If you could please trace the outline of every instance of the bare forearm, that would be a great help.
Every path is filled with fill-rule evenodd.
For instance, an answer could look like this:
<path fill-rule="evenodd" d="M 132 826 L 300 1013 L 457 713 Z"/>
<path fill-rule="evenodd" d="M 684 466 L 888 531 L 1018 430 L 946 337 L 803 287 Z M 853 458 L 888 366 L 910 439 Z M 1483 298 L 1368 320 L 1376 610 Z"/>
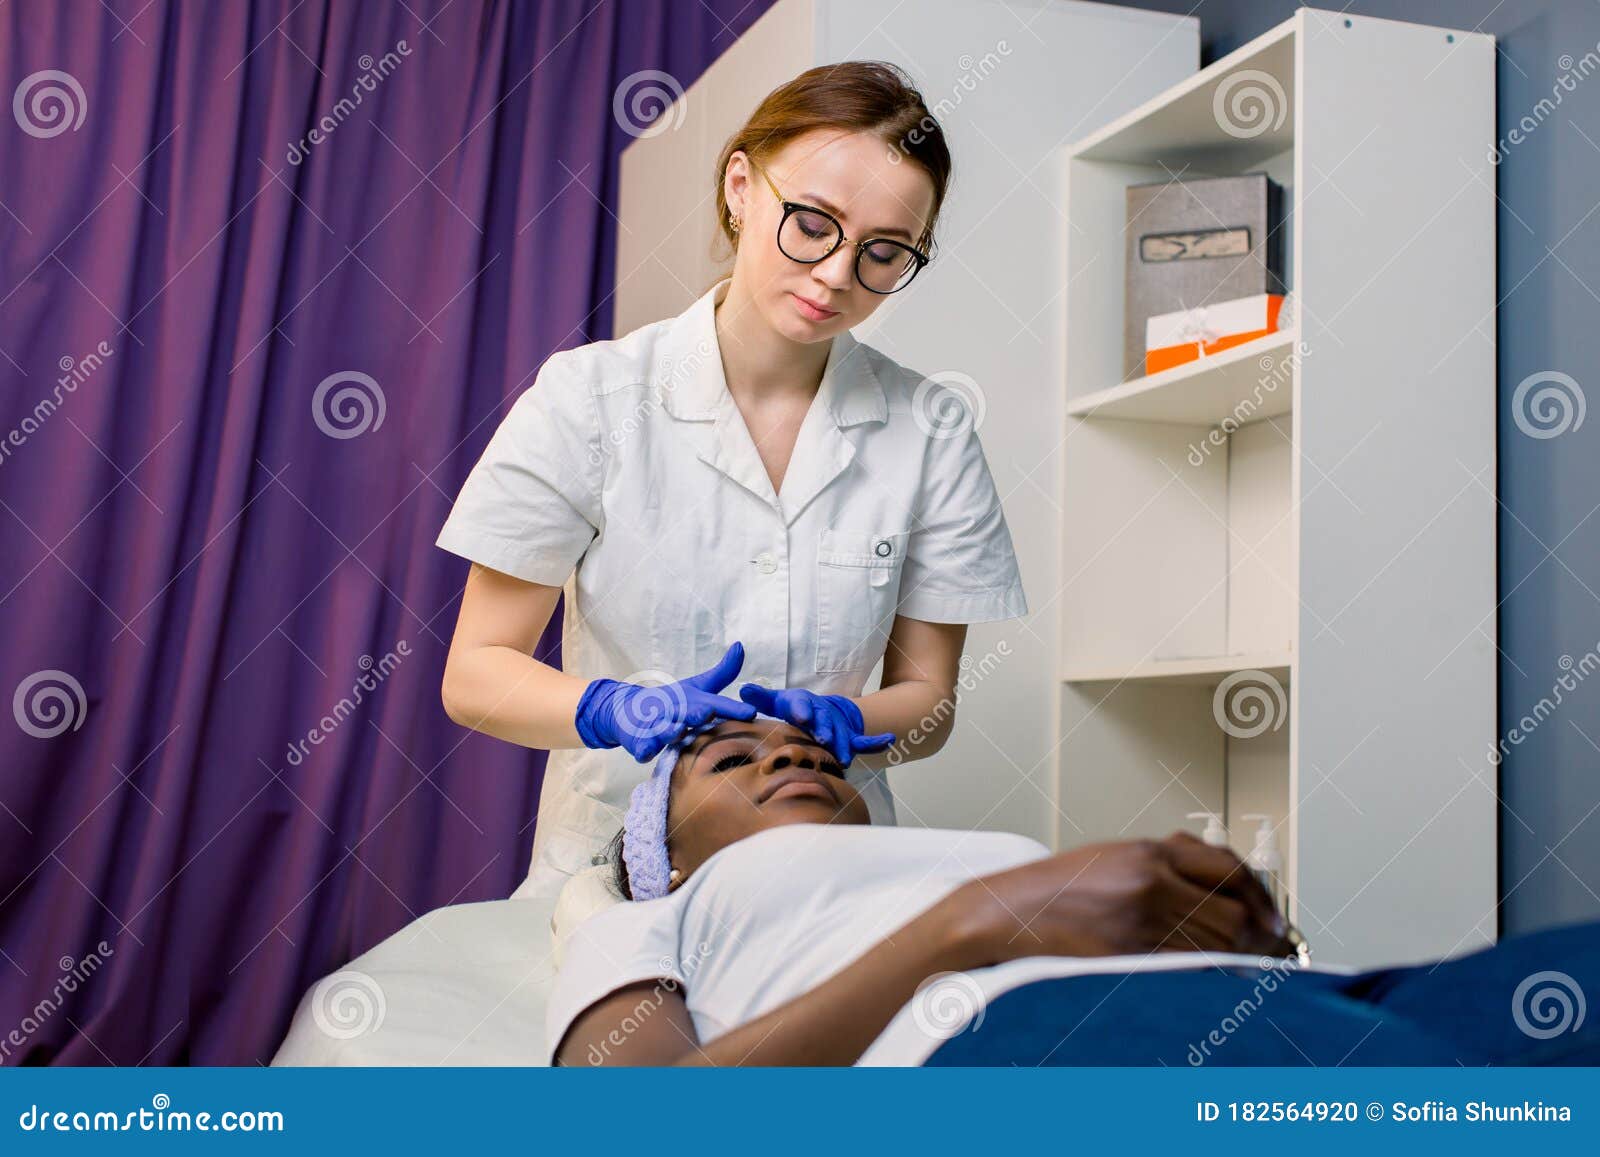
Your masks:
<path fill-rule="evenodd" d="M 927 977 L 940 972 L 972 968 L 991 962 L 993 932 L 956 892 L 885 939 L 847 967 L 802 996 L 695 1049 L 678 1061 L 679 1065 L 761 1065 L 802 1066 L 853 1065 Z"/>
<path fill-rule="evenodd" d="M 575 724 L 576 707 L 588 681 L 565 673 L 512 648 L 503 646 L 480 646 L 451 656 L 445 673 L 444 696 L 448 715 L 461 725 L 515 744 L 542 749 L 576 748 L 583 745 Z"/>
<path fill-rule="evenodd" d="M 931 756 L 941 748 L 948 738 L 955 719 L 956 705 L 954 690 L 926 680 L 908 680 L 853 699 L 862 712 L 867 734 L 894 732 L 896 742 L 885 752 L 858 755 L 855 761 L 871 768 L 880 768 Z"/>

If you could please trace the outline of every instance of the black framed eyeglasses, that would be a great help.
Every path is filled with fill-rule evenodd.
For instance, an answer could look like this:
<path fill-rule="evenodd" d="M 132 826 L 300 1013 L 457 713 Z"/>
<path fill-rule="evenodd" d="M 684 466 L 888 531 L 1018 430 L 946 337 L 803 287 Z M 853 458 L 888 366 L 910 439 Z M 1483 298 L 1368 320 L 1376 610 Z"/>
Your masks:
<path fill-rule="evenodd" d="M 816 264 L 832 255 L 847 240 L 840 222 L 829 213 L 817 207 L 785 199 L 762 167 L 751 160 L 751 164 L 762 176 L 784 210 L 777 233 L 778 248 L 787 258 L 801 264 Z M 853 243 L 856 250 L 854 269 L 856 280 L 871 293 L 886 295 L 903 290 L 932 258 L 915 247 L 890 238 L 870 237 Z"/>

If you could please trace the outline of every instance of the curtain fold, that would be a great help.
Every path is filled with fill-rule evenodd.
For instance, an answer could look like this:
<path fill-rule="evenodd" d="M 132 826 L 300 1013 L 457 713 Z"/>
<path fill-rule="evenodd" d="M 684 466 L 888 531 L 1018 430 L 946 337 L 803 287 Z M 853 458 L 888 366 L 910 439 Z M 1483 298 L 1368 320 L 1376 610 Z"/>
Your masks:
<path fill-rule="evenodd" d="M 15 0 L 0 10 L 0 74 L 14 105 L 0 126 L 0 692 L 11 703 L 0 768 L 0 1057 L 7 1063 L 253 1063 L 271 1058 L 303 990 L 431 907 L 507 896 L 525 872 L 544 757 L 451 724 L 437 690 L 467 564 L 431 545 L 460 484 L 506 410 L 552 351 L 610 336 L 616 158 L 632 137 L 612 116 L 612 94 L 631 73 L 659 68 L 685 87 L 762 12 L 769 0 L 531 2 L 280 0 L 222 4 L 132 0 Z M 538 654 L 556 656 L 559 613 Z"/>

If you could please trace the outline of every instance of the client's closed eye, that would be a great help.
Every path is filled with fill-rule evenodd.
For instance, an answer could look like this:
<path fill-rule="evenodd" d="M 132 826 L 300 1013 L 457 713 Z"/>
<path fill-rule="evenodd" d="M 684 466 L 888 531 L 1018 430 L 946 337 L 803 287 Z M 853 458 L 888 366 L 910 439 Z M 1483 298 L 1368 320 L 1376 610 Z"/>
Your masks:
<path fill-rule="evenodd" d="M 710 769 L 711 774 L 718 773 L 733 767 L 748 764 L 751 756 L 748 752 L 730 754 L 717 761 Z M 818 769 L 823 772 L 841 779 L 845 778 L 843 770 L 837 762 L 829 757 L 819 760 Z"/>

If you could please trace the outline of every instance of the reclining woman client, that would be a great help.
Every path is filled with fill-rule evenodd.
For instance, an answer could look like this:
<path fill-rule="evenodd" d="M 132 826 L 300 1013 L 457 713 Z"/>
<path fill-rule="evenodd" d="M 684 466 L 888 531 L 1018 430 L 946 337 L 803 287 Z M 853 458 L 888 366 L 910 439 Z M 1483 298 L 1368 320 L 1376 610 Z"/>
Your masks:
<path fill-rule="evenodd" d="M 629 899 L 586 920 L 572 934 L 548 1009 L 549 1060 L 564 1065 L 779 1064 L 1593 1064 L 1600 1061 L 1599 1017 L 1552 1036 L 1526 1030 L 1549 1006 L 1517 1012 L 1509 1003 L 1520 980 L 1544 969 L 1600 992 L 1600 923 L 1515 938 L 1450 961 L 1365 972 L 1296 964 L 1281 916 L 1235 855 L 1179 831 L 1163 839 L 1098 843 L 1058 854 L 1019 834 L 871 826 L 866 805 L 825 747 L 791 724 L 758 716 L 754 721 L 720 721 L 669 746 L 633 797 L 624 830 L 613 843 L 619 891 Z"/>

